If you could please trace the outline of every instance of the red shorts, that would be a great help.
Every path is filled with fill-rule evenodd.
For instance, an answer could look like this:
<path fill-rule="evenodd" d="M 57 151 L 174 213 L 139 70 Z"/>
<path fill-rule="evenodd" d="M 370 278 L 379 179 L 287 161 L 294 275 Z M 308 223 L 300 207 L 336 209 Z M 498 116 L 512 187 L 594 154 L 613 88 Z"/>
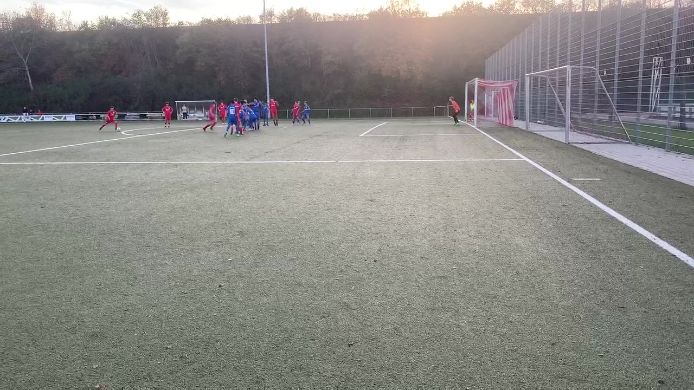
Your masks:
<path fill-rule="evenodd" d="M 165 115 L 165 120 L 167 121 L 171 121 L 172 117 L 172 115 Z"/>
<path fill-rule="evenodd" d="M 105 121 L 108 124 L 113 123 L 115 122 L 115 118 L 107 117 L 106 116 Z"/>

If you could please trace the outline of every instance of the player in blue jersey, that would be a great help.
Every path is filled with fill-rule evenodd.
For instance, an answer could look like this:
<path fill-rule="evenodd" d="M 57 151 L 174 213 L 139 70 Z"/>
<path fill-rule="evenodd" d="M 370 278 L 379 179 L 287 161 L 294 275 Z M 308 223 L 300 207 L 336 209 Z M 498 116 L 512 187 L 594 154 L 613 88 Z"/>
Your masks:
<path fill-rule="evenodd" d="M 261 102 L 261 114 L 263 121 L 263 126 L 269 126 L 269 116 L 270 118 L 269 108 L 266 102 Z"/>
<path fill-rule="evenodd" d="M 302 115 L 302 121 L 304 125 L 308 121 L 309 124 L 311 124 L 311 109 L 307 101 L 304 101 L 304 103 Z"/>
<path fill-rule="evenodd" d="M 254 116 L 254 120 L 253 122 L 255 130 L 259 130 L 260 128 L 261 106 L 260 102 L 256 97 L 252 105 L 252 109 Z"/>
<path fill-rule="evenodd" d="M 243 122 L 243 127 L 247 129 L 251 128 L 250 117 L 250 107 L 249 109 L 247 100 L 244 100 L 242 104 L 241 116 L 242 124 Z"/>
<path fill-rule="evenodd" d="M 229 133 L 230 127 L 232 130 L 230 134 L 236 133 L 238 126 L 240 134 L 240 125 L 238 122 L 238 117 L 237 106 L 238 100 L 234 99 L 232 104 L 229 104 L 227 108 L 227 125 L 226 129 L 224 133 L 225 138 Z"/>

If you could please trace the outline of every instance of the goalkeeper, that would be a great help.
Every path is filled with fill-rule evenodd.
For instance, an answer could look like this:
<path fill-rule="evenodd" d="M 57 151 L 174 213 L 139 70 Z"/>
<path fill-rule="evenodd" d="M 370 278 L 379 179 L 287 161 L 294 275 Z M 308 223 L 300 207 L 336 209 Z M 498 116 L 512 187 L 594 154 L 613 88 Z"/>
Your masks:
<path fill-rule="evenodd" d="M 459 125 L 459 123 L 458 116 L 461 110 L 461 109 L 460 105 L 456 102 L 453 96 L 449 96 L 449 102 L 452 109 L 452 115 L 451 115 L 454 121 L 454 125 Z"/>

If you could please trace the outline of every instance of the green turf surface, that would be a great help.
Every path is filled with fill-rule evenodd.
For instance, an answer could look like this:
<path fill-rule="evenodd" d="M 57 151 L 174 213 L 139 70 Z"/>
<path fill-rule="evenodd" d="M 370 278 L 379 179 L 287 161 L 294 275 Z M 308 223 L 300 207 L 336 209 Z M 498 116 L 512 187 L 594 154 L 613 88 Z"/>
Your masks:
<path fill-rule="evenodd" d="M 0 294 L 0 340 L 0 388 L 158 388 L 308 387 L 613 388 L 685 388 L 694 381 L 694 270 L 615 220 L 469 126 L 454 127 L 439 120 L 395 120 L 358 137 L 381 121 L 322 121 L 313 125 L 264 129 L 262 133 L 224 139 L 219 129 L 209 135 L 180 122 L 168 133 L 0 157 L 0 162 L 80 163 L 72 165 L 0 165 Z M 694 188 L 524 131 L 491 127 L 487 132 L 564 178 L 597 177 L 602 181 L 573 183 L 690 255 L 694 253 Z M 61 125 L 0 125 L 1 154 L 132 136 L 97 132 L 93 123 Z M 126 123 L 123 130 L 154 127 L 151 123 Z M 139 129 L 128 134 L 155 134 L 169 129 Z M 90 164 L 101 162 L 157 162 L 161 164 Z M 230 164 L 241 160 L 265 163 Z"/>
<path fill-rule="evenodd" d="M 666 127 L 642 124 L 639 129 L 639 125 L 632 123 L 625 123 L 630 136 L 634 138 L 633 141 L 642 144 L 666 148 L 668 130 Z M 670 129 L 670 150 L 682 153 L 694 154 L 694 129 L 684 130 Z M 678 125 L 674 121 L 672 125 Z"/>
<path fill-rule="evenodd" d="M 627 122 L 623 123 L 633 143 L 654 146 L 676 152 L 690 154 L 694 154 L 694 129 L 683 130 L 675 129 L 669 129 L 669 143 L 668 140 L 668 127 L 644 124 L 639 125 L 635 123 Z M 604 132 L 603 135 L 621 138 L 623 131 L 618 123 L 601 122 L 595 125 L 598 130 Z M 677 126 L 677 121 L 672 124 Z"/>

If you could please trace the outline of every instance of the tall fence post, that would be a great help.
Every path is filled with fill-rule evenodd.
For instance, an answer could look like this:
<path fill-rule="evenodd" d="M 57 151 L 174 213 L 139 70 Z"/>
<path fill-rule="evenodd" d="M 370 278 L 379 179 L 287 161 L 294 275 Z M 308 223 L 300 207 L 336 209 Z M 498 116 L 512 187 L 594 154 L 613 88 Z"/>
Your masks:
<path fill-rule="evenodd" d="M 537 69 L 542 71 L 542 59 L 543 39 L 542 41 L 543 33 L 542 35 L 543 29 L 543 24 L 544 26 L 543 19 L 545 18 L 540 17 L 539 23 L 538 36 L 538 64 Z M 535 99 L 537 102 L 537 109 L 538 117 L 541 110 L 541 99 L 539 97 Z M 537 86 L 539 92 L 542 85 L 542 80 L 538 80 Z M 545 94 L 546 96 L 546 89 Z"/>
<path fill-rule="evenodd" d="M 532 25 L 532 36 L 530 44 L 531 45 L 530 52 L 530 71 L 525 74 L 536 71 L 535 70 L 534 58 L 535 48 L 535 31 L 537 26 L 535 22 Z M 527 115 L 529 119 L 532 111 L 532 106 L 530 101 L 528 98 L 527 104 L 531 104 L 526 108 L 529 114 Z M 526 84 L 526 89 L 529 90 L 531 86 L 528 84 Z"/>
<path fill-rule="evenodd" d="M 585 27 L 586 19 L 585 21 L 586 11 L 586 0 L 582 0 L 581 9 L 581 28 L 580 32 L 581 38 L 579 60 L 579 64 L 578 89 L 579 89 L 578 96 L 578 115 L 581 116 L 583 112 L 582 106 L 583 100 L 583 71 L 585 51 Z"/>
<path fill-rule="evenodd" d="M 525 103 L 526 109 L 525 116 L 525 129 L 529 131 L 530 116 L 530 112 L 527 108 L 528 106 L 529 108 L 530 98 L 530 77 L 527 73 L 524 78 L 525 80 L 525 87 L 526 85 L 525 94 Z"/>
<path fill-rule="evenodd" d="M 572 69 L 570 65 L 566 69 L 566 82 L 565 115 L 565 142 L 568 144 L 570 140 L 569 136 L 571 123 L 571 73 Z"/>
<path fill-rule="evenodd" d="M 613 76 L 613 97 L 614 109 L 618 112 L 618 86 L 619 80 L 618 76 L 619 68 L 619 55 L 621 44 L 621 30 L 622 8 L 622 0 L 617 0 L 617 5 L 618 9 L 616 29 L 616 41 L 614 57 Z"/>
<path fill-rule="evenodd" d="M 670 67 L 669 80 L 668 103 L 668 110 L 667 127 L 665 141 L 665 150 L 668 151 L 671 149 L 672 139 L 672 124 L 674 97 L 675 80 L 677 76 L 676 73 L 676 64 L 677 38 L 678 33 L 680 0 L 674 0 L 673 9 L 672 32 Z"/>
<path fill-rule="evenodd" d="M 478 78 L 475 78 L 474 83 L 474 113 L 473 111 L 474 119 L 474 126 L 477 127 L 477 122 L 478 102 L 477 100 L 478 96 Z"/>
<path fill-rule="evenodd" d="M 569 119 L 569 124 L 571 119 L 570 117 L 571 113 L 571 80 L 571 57 L 572 35 L 573 2 L 572 0 L 568 0 L 568 4 L 567 27 L 567 37 L 566 60 L 566 65 L 568 66 L 567 75 L 567 88 L 566 115 Z"/>
<path fill-rule="evenodd" d="M 551 29 L 551 17 L 554 12 L 550 12 L 547 16 L 547 24 L 546 29 L 547 27 L 546 44 L 546 59 L 545 68 L 550 69 L 550 51 Z M 545 120 L 549 115 L 549 88 L 550 90 L 549 81 L 547 77 L 546 81 L 545 102 L 544 114 Z"/>
<path fill-rule="evenodd" d="M 597 24 L 597 28 L 595 58 L 595 68 L 597 73 L 597 77 L 601 77 L 600 74 L 600 54 L 601 40 L 602 18 L 602 0 L 598 0 L 598 9 L 597 13 L 598 17 Z M 598 110 L 598 99 L 599 87 L 598 83 L 595 83 L 594 88 L 594 104 L 592 116 L 592 123 L 595 127 L 596 118 Z"/>
<path fill-rule="evenodd" d="M 638 73 L 637 102 L 636 132 L 635 143 L 639 144 L 641 137 L 641 123 L 643 83 L 644 54 L 645 48 L 646 25 L 648 10 L 648 0 L 642 0 L 642 8 L 640 32 L 639 64 Z"/>

